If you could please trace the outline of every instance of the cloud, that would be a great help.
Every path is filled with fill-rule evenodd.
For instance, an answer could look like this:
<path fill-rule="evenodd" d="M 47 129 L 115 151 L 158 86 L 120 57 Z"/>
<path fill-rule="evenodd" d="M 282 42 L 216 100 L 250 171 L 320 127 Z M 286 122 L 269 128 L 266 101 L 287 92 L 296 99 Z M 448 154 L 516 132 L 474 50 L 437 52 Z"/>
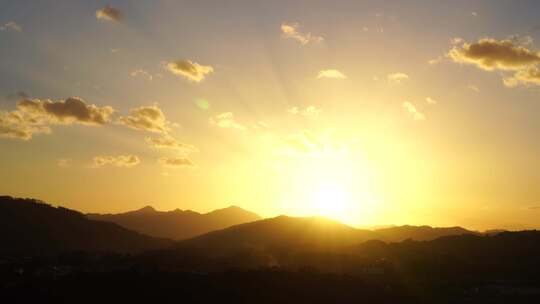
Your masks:
<path fill-rule="evenodd" d="M 159 133 L 165 133 L 169 131 L 171 123 L 167 120 L 162 110 L 156 105 L 151 106 L 143 106 L 131 109 L 130 111 L 130 115 L 119 118 L 118 122 L 124 125 L 133 129 L 152 132 Z"/>
<path fill-rule="evenodd" d="M 308 117 L 317 117 L 322 111 L 321 109 L 315 106 L 312 105 L 305 108 L 306 109 L 301 109 L 297 107 L 291 107 L 287 112 L 293 115 L 300 115 Z"/>
<path fill-rule="evenodd" d="M 69 125 L 74 123 L 92 126 L 99 126 L 110 122 L 114 109 L 108 106 L 100 107 L 92 104 L 88 104 L 80 98 L 76 97 L 72 97 L 65 100 L 56 101 L 35 99 L 25 99 L 18 102 L 16 110 L 8 112 L 4 111 L 0 111 L 0 137 L 26 140 L 30 140 L 34 134 L 44 133 L 46 134 L 51 133 L 50 125 Z"/>
<path fill-rule="evenodd" d="M 121 21 L 122 17 L 122 13 L 117 9 L 111 6 L 108 5 L 103 8 L 99 10 L 96 11 L 96 18 L 99 20 L 110 21 L 117 22 Z"/>
<path fill-rule="evenodd" d="M 428 60 L 428 64 L 433 65 L 435 65 L 439 63 L 443 60 L 443 57 L 441 56 L 439 56 L 436 58 Z"/>
<path fill-rule="evenodd" d="M 468 85 L 467 88 L 477 93 L 481 92 L 480 91 L 480 88 L 474 85 Z"/>
<path fill-rule="evenodd" d="M 109 165 L 117 167 L 131 168 L 137 165 L 141 162 L 138 156 L 132 155 L 119 155 L 115 156 L 97 156 L 93 158 L 94 167 L 97 168 Z"/>
<path fill-rule="evenodd" d="M 32 113 L 38 116 L 47 117 L 50 123 L 55 124 L 68 124 L 77 123 L 87 125 L 102 125 L 109 122 L 114 111 L 112 107 L 108 106 L 102 107 L 98 107 L 92 104 L 87 104 L 85 101 L 78 97 L 70 97 L 69 99 L 56 101 L 35 99 L 24 99 L 18 103 L 18 108 L 28 113 Z"/>
<path fill-rule="evenodd" d="M 194 166 L 196 166 L 194 162 L 188 158 L 186 157 L 179 157 L 175 158 L 161 157 L 158 161 L 163 167 L 170 168 L 196 167 Z"/>
<path fill-rule="evenodd" d="M 130 74 L 130 76 L 135 77 L 142 77 L 147 79 L 151 81 L 155 78 L 154 77 L 152 74 L 145 70 L 141 69 L 139 69 L 132 71 Z"/>
<path fill-rule="evenodd" d="M 431 105 L 436 104 L 438 103 L 438 101 L 430 97 L 426 97 L 426 102 L 429 104 L 433 104 Z"/>
<path fill-rule="evenodd" d="M 487 71 L 500 70 L 518 70 L 526 68 L 536 64 L 540 62 L 540 53 L 529 49 L 524 46 L 515 44 L 513 40 L 498 40 L 490 38 L 484 38 L 474 43 L 463 43 L 462 46 L 455 46 L 448 52 L 447 56 L 455 62 L 459 63 L 476 65 L 477 67 Z"/>
<path fill-rule="evenodd" d="M 20 32 L 23 30 L 21 26 L 15 22 L 14 21 L 10 21 L 4 24 L 5 25 L 0 26 L 0 31 L 7 31 Z"/>
<path fill-rule="evenodd" d="M 191 81 L 200 82 L 206 78 L 206 76 L 214 72 L 213 66 L 207 66 L 196 63 L 189 60 L 180 60 L 175 62 L 170 62 L 166 64 L 166 69 L 172 73 L 186 78 Z"/>
<path fill-rule="evenodd" d="M 407 101 L 406 100 L 403 104 L 403 106 L 407 111 L 412 116 L 414 120 L 425 120 L 425 115 L 417 110 L 417 108 L 411 103 Z"/>
<path fill-rule="evenodd" d="M 16 110 L 11 112 L 0 112 L 0 137 L 25 140 L 30 140 L 34 134 L 45 133 L 51 133 L 51 130 L 47 123 L 31 116 L 24 112 Z"/>
<path fill-rule="evenodd" d="M 159 137 L 146 137 L 145 140 L 151 147 L 158 149 L 169 149 L 180 150 L 185 153 L 192 152 L 198 152 L 198 150 L 195 146 L 188 144 L 178 142 L 175 138 L 171 136 L 166 134 L 166 135 Z"/>
<path fill-rule="evenodd" d="M 303 45 L 310 43 L 319 43 L 325 40 L 322 36 L 317 36 L 310 33 L 303 33 L 299 31 L 300 25 L 297 23 L 282 23 L 281 26 L 282 37 L 286 39 L 293 39 L 299 42 Z"/>
<path fill-rule="evenodd" d="M 341 72 L 337 70 L 333 69 L 329 69 L 327 70 L 323 70 L 319 71 L 317 78 L 319 79 L 324 78 L 342 79 L 346 79 L 347 77 Z"/>
<path fill-rule="evenodd" d="M 243 130 L 245 129 L 245 126 L 236 121 L 232 112 L 225 112 L 217 115 L 209 119 L 209 122 L 214 125 L 216 125 L 221 128 L 231 128 Z"/>
<path fill-rule="evenodd" d="M 399 84 L 400 83 L 405 80 L 409 80 L 409 76 L 407 74 L 398 72 L 398 73 L 387 74 L 387 80 L 391 83 Z"/>
<path fill-rule="evenodd" d="M 525 85 L 529 84 L 540 85 L 540 70 L 536 67 L 530 67 L 529 69 L 518 71 L 511 77 L 504 78 L 503 81 L 504 85 L 508 87 L 515 87 L 519 85 Z"/>

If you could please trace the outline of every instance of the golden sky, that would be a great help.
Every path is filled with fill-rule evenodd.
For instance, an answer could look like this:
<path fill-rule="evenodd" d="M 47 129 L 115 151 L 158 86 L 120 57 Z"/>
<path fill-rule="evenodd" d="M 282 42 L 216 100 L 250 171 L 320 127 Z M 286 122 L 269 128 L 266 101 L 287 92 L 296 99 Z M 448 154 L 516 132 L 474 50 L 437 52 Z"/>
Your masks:
<path fill-rule="evenodd" d="M 540 37 L 538 1 L 451 1 L 259 1 L 112 1 L 108 2 L 66 1 L 4 1 L 0 16 L 0 194 L 31 197 L 86 212 L 122 212 L 150 204 L 160 210 L 187 209 L 204 212 L 234 204 L 268 217 L 283 214 L 303 216 L 321 214 L 355 226 L 397 224 L 460 225 L 475 229 L 540 227 L 540 54 L 536 42 Z"/>

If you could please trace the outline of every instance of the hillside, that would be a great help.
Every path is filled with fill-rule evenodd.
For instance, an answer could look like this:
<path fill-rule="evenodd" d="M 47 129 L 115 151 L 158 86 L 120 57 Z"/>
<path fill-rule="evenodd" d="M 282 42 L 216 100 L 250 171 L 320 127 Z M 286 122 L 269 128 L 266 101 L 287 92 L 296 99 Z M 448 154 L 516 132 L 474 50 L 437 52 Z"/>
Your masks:
<path fill-rule="evenodd" d="M 165 248 L 171 245 L 172 241 L 150 237 L 123 228 L 115 224 L 89 220 L 82 213 L 61 207 L 54 207 L 38 200 L 13 198 L 8 196 L 1 196 L 0 204 L 0 254 L 26 254 L 30 255 L 56 253 L 67 251 L 135 253 L 155 249 Z"/>

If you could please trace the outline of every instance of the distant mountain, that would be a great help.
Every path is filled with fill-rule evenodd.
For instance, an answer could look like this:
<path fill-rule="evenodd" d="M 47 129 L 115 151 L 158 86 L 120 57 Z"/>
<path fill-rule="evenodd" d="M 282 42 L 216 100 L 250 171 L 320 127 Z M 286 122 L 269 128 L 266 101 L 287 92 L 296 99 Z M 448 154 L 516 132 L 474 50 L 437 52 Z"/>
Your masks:
<path fill-rule="evenodd" d="M 0 245 L 0 254 L 26 254 L 30 255 L 56 253 L 68 251 L 112 252 L 125 253 L 134 253 L 149 250 L 164 248 L 172 245 L 172 241 L 150 237 L 123 228 L 115 224 L 89 220 L 82 213 L 61 207 L 53 207 L 39 200 L 14 198 L 7 196 L 0 196 Z"/>
<path fill-rule="evenodd" d="M 152 206 L 147 206 L 143 208 L 135 211 L 116 214 L 86 214 L 89 219 L 101 221 L 112 222 L 131 230 L 137 231 L 152 236 L 180 240 L 191 238 L 205 233 L 239 224 L 256 221 L 262 218 L 256 214 L 235 206 L 231 206 L 227 208 L 215 210 L 205 214 L 198 213 L 190 210 L 182 210 L 178 209 L 171 211 L 156 211 Z"/>
<path fill-rule="evenodd" d="M 444 227 L 442 228 L 426 226 L 415 226 L 403 225 L 405 226 L 400 226 L 378 229 L 374 231 L 377 236 L 374 238 L 387 242 L 400 242 L 408 239 L 420 241 L 427 241 L 436 239 L 440 237 L 458 235 L 481 235 L 477 232 L 468 230 L 461 227 Z"/>

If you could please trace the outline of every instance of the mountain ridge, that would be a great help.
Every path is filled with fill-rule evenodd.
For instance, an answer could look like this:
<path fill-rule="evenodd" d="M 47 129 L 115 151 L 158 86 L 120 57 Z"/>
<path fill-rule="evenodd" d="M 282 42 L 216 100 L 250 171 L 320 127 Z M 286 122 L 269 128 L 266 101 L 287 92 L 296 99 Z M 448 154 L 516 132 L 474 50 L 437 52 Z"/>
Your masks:
<path fill-rule="evenodd" d="M 261 216 L 231 204 L 229 207 L 218 209 L 205 213 L 200 213 L 195 211 L 176 209 L 168 211 L 159 211 L 151 206 L 147 206 L 136 210 L 113 214 L 107 214 L 89 213 L 85 215 L 90 219 L 101 221 L 112 222 L 129 229 L 152 236 L 178 240 L 188 239 L 215 230 L 217 230 L 238 224 L 260 220 Z"/>

